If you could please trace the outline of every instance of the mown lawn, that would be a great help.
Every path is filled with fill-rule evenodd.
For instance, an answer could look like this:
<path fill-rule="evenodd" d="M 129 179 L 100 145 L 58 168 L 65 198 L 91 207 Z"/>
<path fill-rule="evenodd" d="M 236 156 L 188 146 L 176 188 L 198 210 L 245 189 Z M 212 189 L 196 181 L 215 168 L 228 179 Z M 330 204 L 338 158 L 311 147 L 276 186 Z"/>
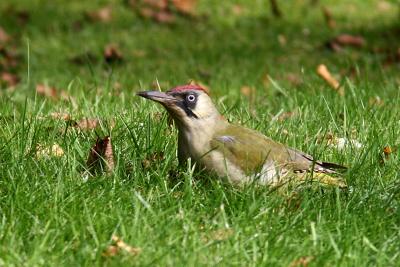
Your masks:
<path fill-rule="evenodd" d="M 0 83 L 0 266 L 147 266 L 197 266 L 201 265 L 276 266 L 400 266 L 400 53 L 400 31 L 399 8 L 395 1 L 350 0 L 322 0 L 315 6 L 306 1 L 280 1 L 284 18 L 278 19 L 269 14 L 268 1 L 232 1 L 200 0 L 194 18 L 180 17 L 171 25 L 141 18 L 122 1 L 72 1 L 10 0 L 0 2 L 0 25 L 12 38 L 0 46 L 15 53 L 16 66 L 1 65 L 0 70 L 15 73 L 21 80 L 11 90 L 4 81 Z M 176 156 L 176 130 L 168 125 L 168 119 L 161 107 L 135 96 L 136 91 L 160 87 L 164 90 L 194 80 L 208 86 L 219 109 L 230 121 L 256 129 L 279 141 L 323 159 L 346 165 L 349 169 L 345 176 L 350 188 L 347 192 L 335 189 L 303 190 L 287 195 L 273 192 L 268 188 L 249 186 L 236 188 L 218 181 L 216 177 L 178 168 Z M 88 178 L 85 171 L 89 150 L 98 137 L 111 136 L 115 162 L 113 170 Z M 365 43 L 362 47 L 344 47 L 337 53 L 325 44 L 341 33 L 363 36 Z M 318 64 L 325 64 L 342 85 L 346 95 L 341 96 L 316 74 Z M 141 250 L 137 255 L 121 250 L 113 257 L 107 253 L 114 234 L 127 244 Z M 111 20 L 105 22 L 87 19 L 84 14 L 109 5 L 112 10 Z M 103 48 L 112 43 L 122 55 L 122 61 L 105 63 Z M 329 9 L 337 26 L 331 30 L 326 24 L 321 9 L 322 5 Z M 51 98 L 36 93 L 37 84 L 56 88 Z M 82 119 L 99 120 L 95 129 L 77 125 Z M 341 150 L 333 143 L 342 137 L 350 143 Z M 62 155 L 51 154 L 49 148 L 56 144 L 62 149 Z M 69 115 L 70 119 L 55 118 L 54 113 Z"/>

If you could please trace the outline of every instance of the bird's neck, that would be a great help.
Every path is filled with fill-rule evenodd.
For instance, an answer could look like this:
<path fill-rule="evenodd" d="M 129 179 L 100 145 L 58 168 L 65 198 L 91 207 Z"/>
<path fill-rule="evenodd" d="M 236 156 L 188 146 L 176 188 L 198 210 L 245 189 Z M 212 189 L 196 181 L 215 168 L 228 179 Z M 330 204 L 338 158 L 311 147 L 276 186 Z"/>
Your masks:
<path fill-rule="evenodd" d="M 179 154 L 186 155 L 183 157 L 190 157 L 195 159 L 202 156 L 210 150 L 210 142 L 216 132 L 227 125 L 229 123 L 219 114 L 214 115 L 207 118 L 203 118 L 195 119 L 194 118 L 192 122 L 183 124 L 184 123 L 178 122 L 176 123 L 179 133 L 178 140 L 178 144 Z"/>

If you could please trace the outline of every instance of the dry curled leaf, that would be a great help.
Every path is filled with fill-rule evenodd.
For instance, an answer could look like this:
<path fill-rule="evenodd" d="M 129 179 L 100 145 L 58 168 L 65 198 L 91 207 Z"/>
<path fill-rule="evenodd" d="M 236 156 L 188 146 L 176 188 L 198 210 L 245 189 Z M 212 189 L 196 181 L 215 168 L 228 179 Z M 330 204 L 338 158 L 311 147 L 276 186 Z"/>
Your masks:
<path fill-rule="evenodd" d="M 123 57 L 123 56 L 120 50 L 117 45 L 113 44 L 108 44 L 104 49 L 104 58 L 107 63 L 113 63 L 122 61 Z"/>
<path fill-rule="evenodd" d="M 50 115 L 51 118 L 54 119 L 59 120 L 70 121 L 71 119 L 71 118 L 70 114 L 62 112 L 52 112 Z"/>
<path fill-rule="evenodd" d="M 172 3 L 177 10 L 179 12 L 185 14 L 190 14 L 194 13 L 197 1 L 198 0 L 172 0 Z"/>
<path fill-rule="evenodd" d="M 168 5 L 168 0 L 143 0 L 143 3 L 148 6 L 154 8 L 162 10 L 167 9 Z"/>
<path fill-rule="evenodd" d="M 339 95 L 343 96 L 344 95 L 344 91 L 342 86 L 341 88 L 339 82 L 335 79 L 324 64 L 320 64 L 317 68 L 317 74 L 326 81 L 328 85 L 339 93 Z"/>
<path fill-rule="evenodd" d="M 348 34 L 341 34 L 334 38 L 333 41 L 342 46 L 346 46 L 361 47 L 365 45 L 365 40 L 363 37 L 359 36 L 352 35 Z"/>
<path fill-rule="evenodd" d="M 314 260 L 315 257 L 313 256 L 304 256 L 297 259 L 296 259 L 289 264 L 289 267 L 307 267 L 312 260 Z"/>
<path fill-rule="evenodd" d="M 290 111 L 288 112 L 284 112 L 279 115 L 278 119 L 279 121 L 283 121 L 293 117 L 297 115 L 297 111 Z"/>
<path fill-rule="evenodd" d="M 62 148 L 56 143 L 55 143 L 50 146 L 44 146 L 46 145 L 38 144 L 36 147 L 36 156 L 37 158 L 56 157 L 60 157 L 64 155 L 64 152 Z"/>
<path fill-rule="evenodd" d="M 73 101 L 73 100 L 66 91 L 62 90 L 59 90 L 46 84 L 37 84 L 36 86 L 36 90 L 37 94 L 38 94 L 51 99 L 54 100 L 60 100 L 58 99 L 65 100 L 69 100 Z"/>
<path fill-rule="evenodd" d="M 175 20 L 175 16 L 169 11 L 160 11 L 156 13 L 155 12 L 154 18 L 157 22 L 165 24 L 170 24 L 174 22 Z"/>
<path fill-rule="evenodd" d="M 112 239 L 113 244 L 108 247 L 107 248 L 102 254 L 105 257 L 110 257 L 118 255 L 121 251 L 127 252 L 128 253 L 133 256 L 135 256 L 141 253 L 141 248 L 133 247 L 127 244 L 119 237 L 113 234 Z"/>
<path fill-rule="evenodd" d="M 92 21 L 95 22 L 110 22 L 112 18 L 112 9 L 109 5 L 98 10 L 89 12 L 86 13 L 86 17 Z"/>
<path fill-rule="evenodd" d="M 110 137 L 106 135 L 106 137 L 97 139 L 95 144 L 91 147 L 88 158 L 86 164 L 88 171 L 93 174 L 99 171 L 104 171 L 111 172 L 114 168 L 114 159 L 113 150 Z"/>
<path fill-rule="evenodd" d="M 2 72 L 0 78 L 0 84 L 5 84 L 5 86 L 9 87 L 13 87 L 19 83 L 20 79 L 17 75 L 7 72 Z"/>
<path fill-rule="evenodd" d="M 394 153 L 393 152 L 391 147 L 390 146 L 386 146 L 385 148 L 384 146 L 383 152 L 386 159 L 386 160 L 389 159 L 390 154 Z"/>
<path fill-rule="evenodd" d="M 5 43 L 9 41 L 10 41 L 11 38 L 4 29 L 0 26 L 0 43 Z"/>

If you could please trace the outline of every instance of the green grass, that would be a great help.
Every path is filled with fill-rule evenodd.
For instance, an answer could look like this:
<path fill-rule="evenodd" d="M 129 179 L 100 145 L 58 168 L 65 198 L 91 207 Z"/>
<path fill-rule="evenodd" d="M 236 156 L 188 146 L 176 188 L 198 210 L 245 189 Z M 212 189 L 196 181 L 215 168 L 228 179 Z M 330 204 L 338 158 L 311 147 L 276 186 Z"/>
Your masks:
<path fill-rule="evenodd" d="M 197 20 L 178 19 L 175 25 L 162 25 L 140 19 L 120 1 L 113 1 L 113 20 L 108 23 L 91 23 L 83 20 L 83 12 L 103 7 L 109 1 L 1 1 L 0 6 L 0 24 L 11 36 L 21 59 L 16 71 L 22 80 L 15 90 L 0 90 L 0 266 L 91 266 L 95 265 L 118 266 L 196 266 L 200 265 L 287 266 L 300 257 L 313 256 L 309 266 L 398 266 L 400 262 L 400 188 L 399 149 L 382 165 L 381 158 L 383 147 L 400 145 L 400 125 L 399 64 L 383 67 L 384 54 L 373 52 L 377 49 L 398 49 L 399 40 L 399 17 L 395 2 L 390 10 L 377 8 L 379 1 L 319 1 L 331 9 L 338 25 L 333 31 L 326 27 L 319 6 L 313 7 L 305 1 L 281 1 L 284 18 L 279 20 L 269 15 L 266 1 L 224 1 L 200 0 L 198 12 L 202 16 Z M 192 78 L 208 85 L 221 112 L 230 120 L 258 130 L 277 140 L 326 160 L 344 164 L 350 167 L 345 177 L 350 187 L 349 193 L 336 190 L 299 191 L 295 198 L 271 192 L 269 188 L 252 187 L 236 188 L 218 181 L 215 177 L 178 168 L 176 157 L 176 130 L 167 126 L 167 117 L 160 107 L 136 97 L 134 92 L 154 87 L 157 79 L 163 89 L 188 82 Z M 84 180 L 83 171 L 90 148 L 98 135 L 112 137 L 116 166 L 113 172 Z M 341 53 L 334 53 L 323 46 L 326 41 L 342 32 L 363 35 L 367 43 L 362 49 L 347 48 Z M 104 122 L 98 130 L 80 131 L 64 121 L 50 118 L 51 112 L 67 112 L 75 119 L 100 117 Z M 316 75 L 316 66 L 323 63 L 335 74 L 340 74 L 346 94 L 341 98 Z M 46 99 L 35 94 L 35 85 L 45 83 L 67 91 L 76 101 L 76 107 L 69 102 Z M 102 257 L 114 234 L 143 251 L 136 257 L 123 252 L 114 257 Z M 338 137 L 355 138 L 364 145 L 358 150 L 350 146 L 341 151 L 318 142 L 319 137 L 329 132 Z M 107 43 L 118 43 L 124 56 L 123 62 L 111 65 L 103 64 L 102 51 Z M 37 145 L 47 146 L 58 143 L 64 150 L 63 157 L 36 157 Z M 24 26 L 19 25 L 10 8 L 30 11 L 30 22 Z M 164 150 L 164 157 L 147 168 L 142 167 L 143 159 Z M 256 98 L 252 102 L 239 92 L 243 85 L 256 87 Z M 95 57 L 82 65 L 71 64 L 71 58 L 89 52 Z M 283 121 L 277 120 L 275 115 L 296 110 L 296 115 Z M 233 2 L 244 7 L 241 16 L 231 13 Z M 383 106 L 369 105 L 370 99 L 377 95 L 383 100 Z M 291 83 L 287 74 L 293 74 L 301 80 L 300 84 Z M 280 45 L 277 35 L 285 35 L 287 45 Z M 73 30 L 72 25 L 81 20 L 82 30 Z M 273 79 L 268 84 L 262 81 L 267 73 Z M 116 126 L 110 127 L 113 118 Z"/>

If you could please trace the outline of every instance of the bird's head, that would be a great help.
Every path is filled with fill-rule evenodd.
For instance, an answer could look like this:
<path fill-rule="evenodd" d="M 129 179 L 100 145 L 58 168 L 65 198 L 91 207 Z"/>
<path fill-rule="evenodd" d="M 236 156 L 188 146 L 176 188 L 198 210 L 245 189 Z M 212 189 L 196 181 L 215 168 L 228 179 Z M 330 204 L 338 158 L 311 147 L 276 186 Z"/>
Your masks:
<path fill-rule="evenodd" d="M 194 124 L 196 124 L 201 121 L 220 117 L 219 113 L 205 89 L 197 85 L 183 85 L 171 89 L 165 92 L 157 91 L 146 91 L 138 92 L 137 95 L 157 102 L 163 105 L 177 123 L 183 126 L 189 127 Z"/>

